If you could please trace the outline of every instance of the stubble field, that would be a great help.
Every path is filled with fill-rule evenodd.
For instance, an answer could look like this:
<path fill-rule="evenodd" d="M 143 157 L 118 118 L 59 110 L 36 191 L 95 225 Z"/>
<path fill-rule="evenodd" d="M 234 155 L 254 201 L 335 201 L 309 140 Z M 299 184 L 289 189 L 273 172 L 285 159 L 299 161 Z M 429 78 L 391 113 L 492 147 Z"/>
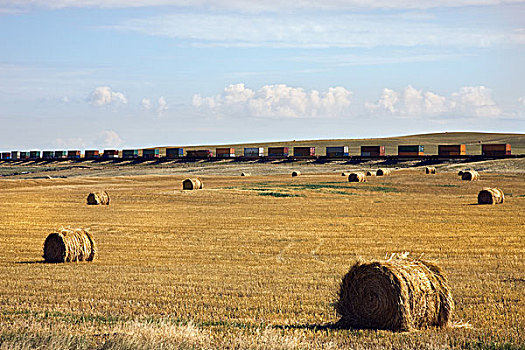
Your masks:
<path fill-rule="evenodd" d="M 284 348 L 311 349 L 368 348 L 390 349 L 439 348 L 511 349 L 525 347 L 525 182 L 522 173 L 483 173 L 480 182 L 461 181 L 454 170 L 426 176 L 419 170 L 399 170 L 389 177 L 371 177 L 367 183 L 349 183 L 339 174 L 319 173 L 292 178 L 289 174 L 246 177 L 211 175 L 201 176 L 206 188 L 198 191 L 181 191 L 182 175 L 155 175 L 42 179 L 10 179 L 0 181 L 0 349 L 32 348 L 115 349 L 184 348 Z M 334 329 L 338 319 L 333 307 L 341 278 L 357 259 L 381 259 L 393 252 L 406 252 L 438 262 L 448 275 L 456 305 L 453 328 L 399 333 L 384 331 Z M 42 264 L 42 245 L 47 235 L 62 226 L 90 228 L 99 248 L 94 263 Z M 487 186 L 497 186 L 506 192 L 506 203 L 494 206 L 476 205 L 477 192 Z M 111 197 L 111 206 L 86 206 L 86 194 L 95 189 L 106 189 Z"/>

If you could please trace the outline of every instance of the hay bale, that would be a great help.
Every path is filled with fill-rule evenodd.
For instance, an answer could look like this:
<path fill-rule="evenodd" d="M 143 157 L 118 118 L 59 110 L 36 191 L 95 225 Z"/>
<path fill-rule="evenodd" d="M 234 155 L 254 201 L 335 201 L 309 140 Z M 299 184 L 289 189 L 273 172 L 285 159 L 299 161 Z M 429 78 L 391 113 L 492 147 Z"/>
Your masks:
<path fill-rule="evenodd" d="M 292 173 L 292 177 L 300 176 L 301 174 L 301 172 L 299 171 L 293 171 Z"/>
<path fill-rule="evenodd" d="M 242 171 L 241 176 L 251 176 L 251 173 L 243 172 Z"/>
<path fill-rule="evenodd" d="M 479 180 L 479 174 L 477 171 L 473 170 L 469 170 L 467 171 L 463 171 L 461 178 L 462 180 L 471 181 Z"/>
<path fill-rule="evenodd" d="M 105 191 L 96 191 L 98 192 L 93 192 L 88 194 L 87 199 L 87 204 L 90 205 L 109 205 L 110 203 L 110 198 L 107 192 Z"/>
<path fill-rule="evenodd" d="M 436 168 L 434 167 L 426 167 L 425 169 L 425 173 L 428 174 L 436 174 Z"/>
<path fill-rule="evenodd" d="M 351 182 L 366 182 L 366 177 L 365 173 L 361 172 L 354 172 L 356 173 L 351 173 L 348 177 L 348 181 Z"/>
<path fill-rule="evenodd" d="M 375 176 L 377 175 L 377 171 L 375 170 L 369 170 L 366 172 L 366 176 Z"/>
<path fill-rule="evenodd" d="M 376 175 L 379 176 L 388 176 L 392 173 L 390 169 L 386 168 L 380 168 L 376 171 Z"/>
<path fill-rule="evenodd" d="M 405 331 L 433 326 L 446 327 L 449 323 L 454 305 L 446 277 L 437 265 L 418 259 L 408 258 L 406 253 L 395 255 L 385 261 L 357 262 L 343 278 L 340 286 L 339 299 L 335 305 L 336 311 L 341 316 L 339 326 L 363 329 L 382 329 L 396 331 Z"/>
<path fill-rule="evenodd" d="M 484 188 L 479 192 L 478 197 L 478 204 L 500 204 L 504 202 L 504 193 L 501 189 L 495 188 Z"/>
<path fill-rule="evenodd" d="M 192 190 L 203 189 L 203 184 L 201 180 L 197 178 L 187 178 L 189 179 L 185 179 L 182 183 L 183 187 L 183 190 Z"/>
<path fill-rule="evenodd" d="M 43 256 L 46 262 L 53 263 L 79 261 L 91 261 L 94 259 L 96 252 L 96 245 L 94 239 L 88 231 L 81 229 L 62 228 L 57 232 L 49 234 L 44 243 L 44 252 Z"/>

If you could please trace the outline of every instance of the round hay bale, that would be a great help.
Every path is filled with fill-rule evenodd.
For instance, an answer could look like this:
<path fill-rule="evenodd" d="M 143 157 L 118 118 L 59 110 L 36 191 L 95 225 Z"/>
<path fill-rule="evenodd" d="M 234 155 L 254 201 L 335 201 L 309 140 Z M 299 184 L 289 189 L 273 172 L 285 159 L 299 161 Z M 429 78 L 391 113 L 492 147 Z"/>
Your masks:
<path fill-rule="evenodd" d="M 301 172 L 299 171 L 293 171 L 292 173 L 292 177 L 300 176 L 301 174 Z"/>
<path fill-rule="evenodd" d="M 500 204 L 504 202 L 504 193 L 501 189 L 495 188 L 484 188 L 479 192 L 478 197 L 478 204 Z"/>
<path fill-rule="evenodd" d="M 335 305 L 336 311 L 341 317 L 339 326 L 363 329 L 382 329 L 394 331 L 405 331 L 433 326 L 446 327 L 449 323 L 454 305 L 446 277 L 438 266 L 422 260 L 409 258 L 404 255 L 394 255 L 387 261 L 357 262 L 343 278 L 340 286 L 339 299 Z"/>
<path fill-rule="evenodd" d="M 43 256 L 46 262 L 51 263 L 56 263 L 78 261 L 91 261 L 94 259 L 96 252 L 96 245 L 94 239 L 88 231 L 81 229 L 62 228 L 57 232 L 49 234 L 44 243 L 44 252 Z"/>
<path fill-rule="evenodd" d="M 464 171 L 462 170 L 461 169 L 458 173 L 458 176 L 462 176 Z"/>
<path fill-rule="evenodd" d="M 428 174 L 436 174 L 436 168 L 434 167 L 426 167 L 425 169 L 425 173 Z"/>
<path fill-rule="evenodd" d="M 201 180 L 197 178 L 190 178 L 186 179 L 182 182 L 183 186 L 183 190 L 194 190 L 203 189 L 203 184 Z"/>
<path fill-rule="evenodd" d="M 96 191 L 98 192 L 93 192 L 88 194 L 87 199 L 87 204 L 90 205 L 109 205 L 110 203 L 110 198 L 107 192 L 105 191 Z"/>
<path fill-rule="evenodd" d="M 377 171 L 375 170 L 369 170 L 366 172 L 366 176 L 375 176 L 377 175 Z"/>
<path fill-rule="evenodd" d="M 391 175 L 391 170 L 387 168 L 380 168 L 376 171 L 376 175 L 379 176 L 387 176 Z"/>
<path fill-rule="evenodd" d="M 365 173 L 361 172 L 354 172 L 356 173 L 351 173 L 348 177 L 348 181 L 351 182 L 366 182 L 366 177 Z"/>
<path fill-rule="evenodd" d="M 241 176 L 251 176 L 251 173 L 243 172 L 242 171 Z"/>
<path fill-rule="evenodd" d="M 461 174 L 461 179 L 467 181 L 472 181 L 479 180 L 479 174 L 477 171 L 473 170 L 469 170 L 467 171 L 463 171 L 462 176 Z"/>

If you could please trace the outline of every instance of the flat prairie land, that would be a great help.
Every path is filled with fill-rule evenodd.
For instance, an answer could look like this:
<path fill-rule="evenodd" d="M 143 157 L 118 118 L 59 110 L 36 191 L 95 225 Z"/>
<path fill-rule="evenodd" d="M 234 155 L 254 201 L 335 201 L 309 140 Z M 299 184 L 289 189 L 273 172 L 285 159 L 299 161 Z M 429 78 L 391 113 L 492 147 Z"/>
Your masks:
<path fill-rule="evenodd" d="M 205 349 L 228 348 L 251 349 L 466 349 L 524 349 L 525 341 L 525 173 L 498 169 L 481 173 L 480 181 L 461 181 L 452 167 L 428 176 L 419 169 L 396 170 L 390 177 L 370 177 L 366 183 L 350 183 L 337 171 L 326 168 L 310 173 L 305 167 L 302 176 L 293 178 L 287 173 L 243 177 L 203 171 L 204 190 L 182 191 L 181 181 L 189 175 L 184 168 L 173 173 L 96 176 L 81 174 L 65 178 L 2 178 L 0 182 L 0 349 L 156 349 L 160 348 Z M 399 333 L 386 331 L 339 329 L 332 326 L 339 320 L 333 308 L 341 279 L 357 259 L 382 259 L 397 251 L 437 262 L 448 276 L 456 306 L 452 327 Z M 43 264 L 43 243 L 47 235 L 64 226 L 88 228 L 99 246 L 95 262 Z M 484 187 L 500 187 L 506 194 L 502 205 L 477 205 L 477 193 Z M 109 206 L 86 206 L 88 192 L 105 189 L 112 199 Z"/>

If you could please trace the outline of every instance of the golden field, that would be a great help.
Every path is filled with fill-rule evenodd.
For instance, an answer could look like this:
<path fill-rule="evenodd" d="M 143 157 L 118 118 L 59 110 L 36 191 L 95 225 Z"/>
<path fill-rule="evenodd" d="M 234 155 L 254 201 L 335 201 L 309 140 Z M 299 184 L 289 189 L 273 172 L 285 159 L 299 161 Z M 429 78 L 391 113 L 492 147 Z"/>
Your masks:
<path fill-rule="evenodd" d="M 305 175 L 293 178 L 287 173 L 242 177 L 217 173 L 202 175 L 204 190 L 183 192 L 180 185 L 186 174 L 115 176 L 86 176 L 46 179 L 5 178 L 0 180 L 0 349 L 51 348 L 91 349 L 224 348 L 257 349 L 444 349 L 448 348 L 509 349 L 525 348 L 525 175 L 521 172 L 481 172 L 481 181 L 461 182 L 454 169 L 439 171 L 437 175 L 426 175 L 419 169 L 397 170 L 389 177 L 370 177 L 366 183 L 350 183 L 336 171 L 309 173 L 307 166 L 300 171 Z M 338 320 L 333 307 L 341 278 L 357 259 L 381 259 L 393 252 L 407 252 L 436 262 L 447 272 L 456 304 L 453 328 L 397 333 L 385 331 L 336 329 L 331 326 Z M 62 226 L 89 228 L 97 243 L 99 251 L 94 262 L 42 264 L 42 245 L 47 235 Z M 504 205 L 476 206 L 478 192 L 487 185 L 502 188 L 507 196 Z M 111 206 L 86 206 L 87 193 L 100 189 L 106 190 L 111 198 Z"/>

